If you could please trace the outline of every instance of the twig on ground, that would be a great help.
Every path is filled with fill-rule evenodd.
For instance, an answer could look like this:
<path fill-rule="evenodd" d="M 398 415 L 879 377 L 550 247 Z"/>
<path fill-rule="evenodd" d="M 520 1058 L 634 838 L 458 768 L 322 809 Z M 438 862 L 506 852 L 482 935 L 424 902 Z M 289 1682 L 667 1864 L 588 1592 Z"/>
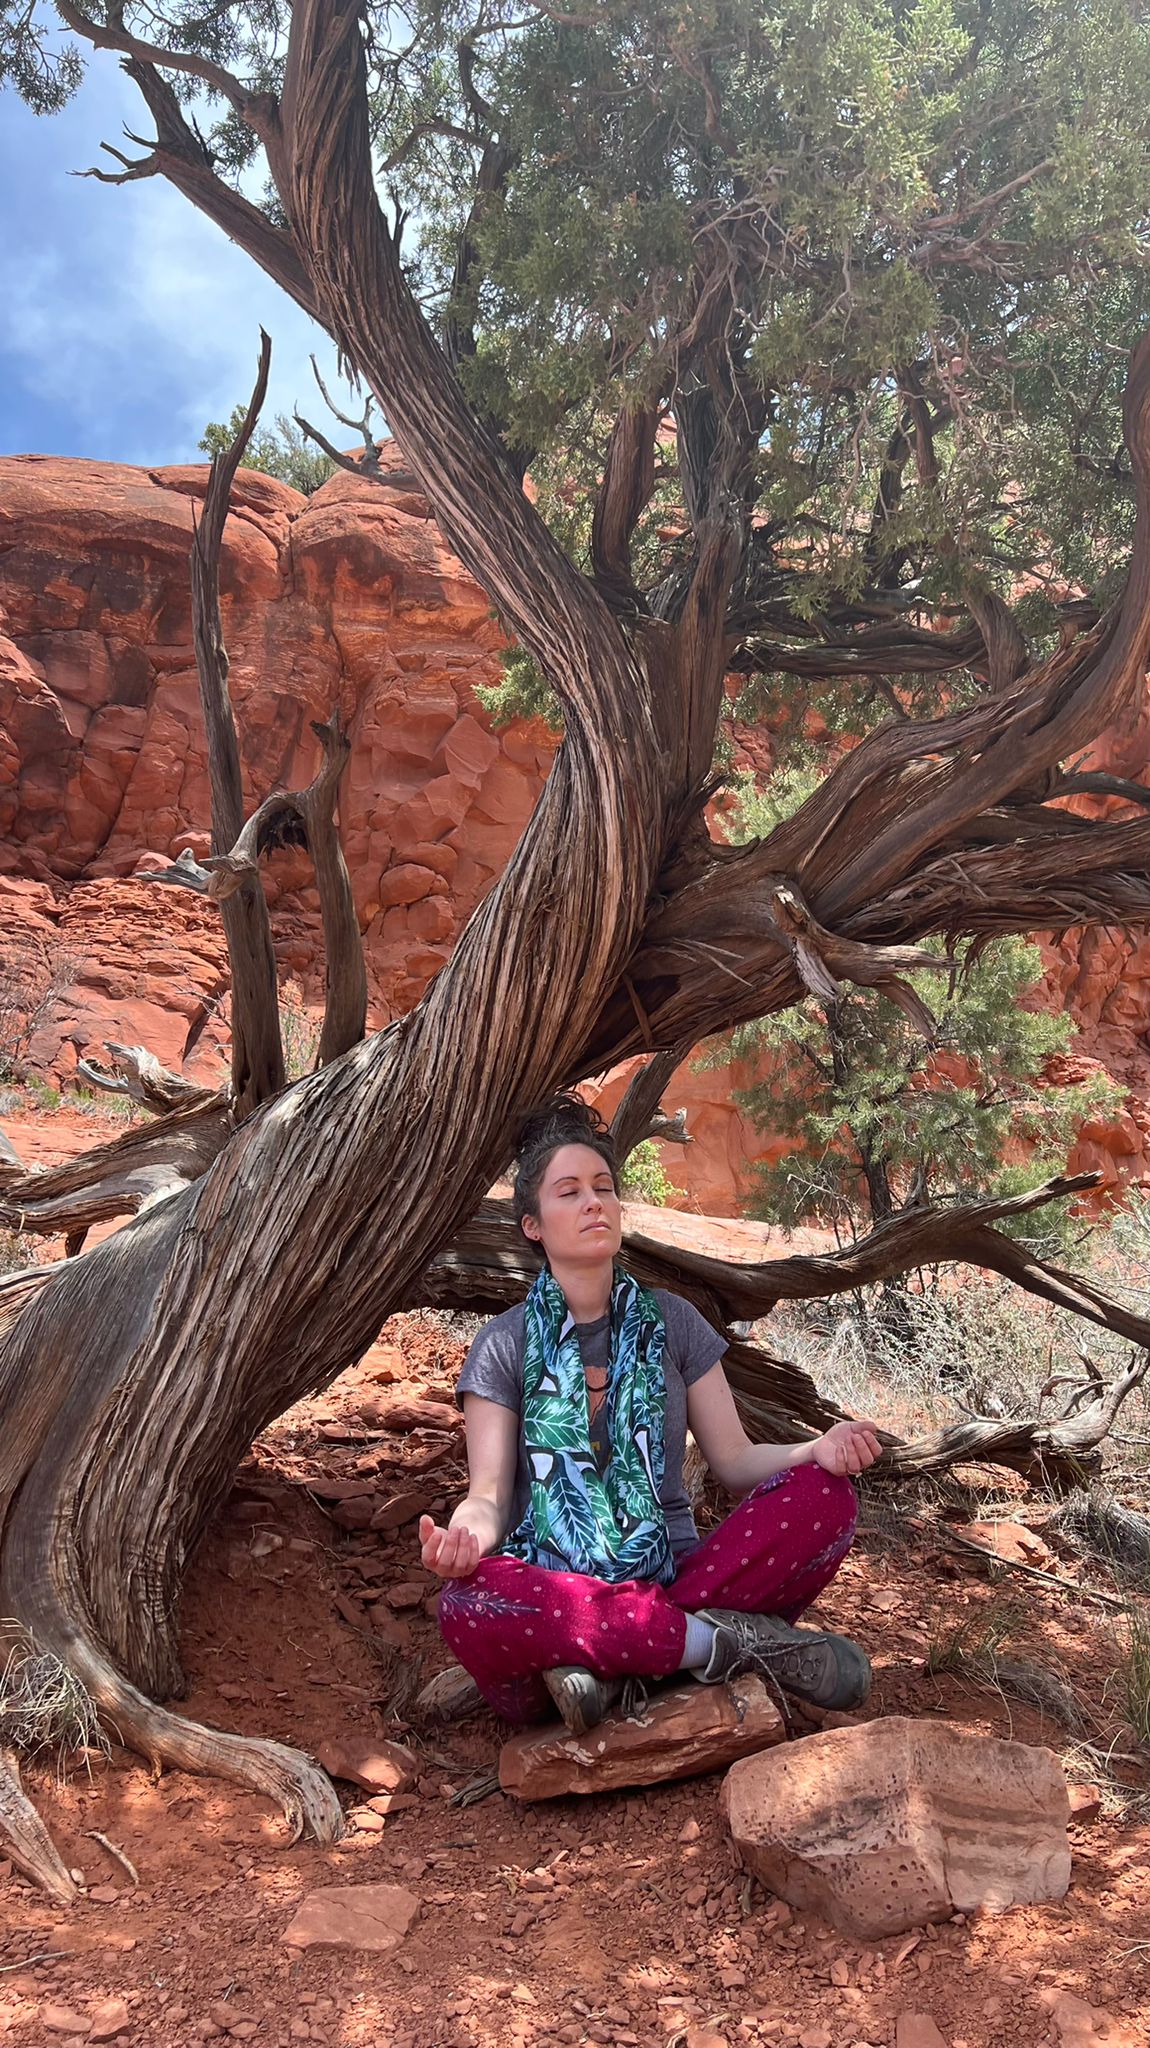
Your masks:
<path fill-rule="evenodd" d="M 72 1954 L 72 1951 L 54 1951 L 50 1952 L 38 1952 L 19 1961 L 0 1966 L 0 1974 L 5 1974 L 26 1969 L 38 1964 L 53 1960 L 61 1959 Z"/>
<path fill-rule="evenodd" d="M 105 1850 L 126 1872 L 134 1888 L 138 1889 L 140 1881 L 137 1869 L 125 1852 L 121 1849 L 104 1834 L 97 1830 L 86 1831 L 89 1838 L 97 1841 Z"/>
<path fill-rule="evenodd" d="M 499 1771 L 492 1771 L 477 1775 L 453 1793 L 447 1803 L 452 1807 L 468 1807 L 483 1800 L 500 1789 Z"/>

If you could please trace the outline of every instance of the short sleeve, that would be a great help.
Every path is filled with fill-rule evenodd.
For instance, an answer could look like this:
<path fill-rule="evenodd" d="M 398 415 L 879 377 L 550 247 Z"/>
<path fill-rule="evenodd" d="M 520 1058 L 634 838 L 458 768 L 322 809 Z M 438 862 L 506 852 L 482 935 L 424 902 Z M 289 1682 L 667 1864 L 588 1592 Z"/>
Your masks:
<path fill-rule="evenodd" d="M 456 1387 L 456 1400 L 461 1407 L 463 1395 L 470 1393 L 492 1401 L 519 1413 L 522 1403 L 523 1366 L 522 1307 L 495 1318 L 478 1331 L 466 1356 Z"/>
<path fill-rule="evenodd" d="M 668 1353 L 687 1387 L 703 1377 L 725 1354 L 728 1347 L 727 1340 L 717 1332 L 693 1305 L 680 1296 L 659 1290 L 659 1298 L 666 1324 Z"/>

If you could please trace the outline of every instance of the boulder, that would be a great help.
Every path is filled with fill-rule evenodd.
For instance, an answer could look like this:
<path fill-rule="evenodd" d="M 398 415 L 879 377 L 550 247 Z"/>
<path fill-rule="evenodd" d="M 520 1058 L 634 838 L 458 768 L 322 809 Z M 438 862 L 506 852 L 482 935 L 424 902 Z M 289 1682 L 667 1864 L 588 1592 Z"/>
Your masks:
<path fill-rule="evenodd" d="M 413 1893 L 402 1887 L 384 1884 L 321 1888 L 305 1896 L 282 1938 L 290 1946 L 301 1948 L 320 1945 L 382 1952 L 396 1947 L 406 1934 L 417 1913 L 420 1901 Z"/>
<path fill-rule="evenodd" d="M 578 1737 L 551 1723 L 513 1736 L 500 1752 L 499 1777 L 502 1790 L 524 1800 L 539 1800 L 704 1775 L 784 1739 L 782 1718 L 760 1677 L 744 1676 L 713 1687 L 692 1682 L 653 1696 L 633 1718 L 614 1712 L 587 1735 Z"/>
<path fill-rule="evenodd" d="M 1069 1884 L 1068 1795 L 1061 1765 L 1050 1751 L 968 1733 L 946 1724 L 891 1718 L 823 1732 L 732 1766 L 722 1789 L 722 1810 L 743 1863 L 774 1893 L 799 1909 L 817 1911 L 842 1932 L 860 1940 L 875 1940 L 961 1912 L 1062 1898 Z"/>

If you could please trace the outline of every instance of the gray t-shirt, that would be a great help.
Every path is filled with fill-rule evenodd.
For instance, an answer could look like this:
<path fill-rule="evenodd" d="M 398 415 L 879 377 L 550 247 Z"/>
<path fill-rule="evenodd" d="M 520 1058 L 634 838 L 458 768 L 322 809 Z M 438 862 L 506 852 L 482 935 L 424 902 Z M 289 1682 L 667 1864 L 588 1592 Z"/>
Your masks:
<path fill-rule="evenodd" d="M 656 1288 L 655 1295 L 665 1322 L 664 1372 L 666 1389 L 664 1477 L 660 1495 L 676 1560 L 699 1541 L 681 1474 L 687 1433 L 687 1388 L 709 1371 L 726 1352 L 726 1342 L 691 1304 L 675 1294 Z M 457 1401 L 470 1392 L 521 1414 L 525 1341 L 525 1304 L 519 1304 L 488 1322 L 476 1335 L 463 1366 L 457 1386 Z M 576 1326 L 584 1368 L 599 1376 L 609 1361 L 610 1318 L 607 1314 L 593 1322 Z M 530 1480 L 521 1428 L 515 1488 L 509 1530 L 517 1526 L 529 1504 Z"/>

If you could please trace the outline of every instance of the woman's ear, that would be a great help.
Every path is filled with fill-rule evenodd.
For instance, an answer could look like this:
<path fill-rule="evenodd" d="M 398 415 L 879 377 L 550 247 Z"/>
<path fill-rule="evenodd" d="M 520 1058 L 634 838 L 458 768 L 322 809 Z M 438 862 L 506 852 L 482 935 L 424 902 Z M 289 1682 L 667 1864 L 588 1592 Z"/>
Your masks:
<path fill-rule="evenodd" d="M 541 1241 L 541 1227 L 537 1218 L 528 1213 L 521 1218 L 521 1228 L 525 1236 L 531 1241 L 536 1243 Z"/>

